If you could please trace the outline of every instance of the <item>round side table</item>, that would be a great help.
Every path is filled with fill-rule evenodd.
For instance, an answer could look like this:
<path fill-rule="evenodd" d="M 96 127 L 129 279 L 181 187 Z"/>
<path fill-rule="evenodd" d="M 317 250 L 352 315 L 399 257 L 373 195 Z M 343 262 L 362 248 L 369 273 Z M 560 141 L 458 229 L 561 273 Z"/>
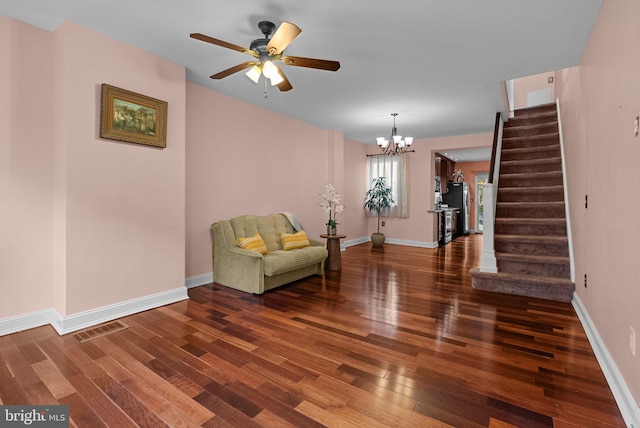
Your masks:
<path fill-rule="evenodd" d="M 327 234 L 321 234 L 320 237 L 327 239 L 326 247 L 328 251 L 328 255 L 327 259 L 325 263 L 325 270 L 334 271 L 341 271 L 341 260 L 340 239 L 346 238 L 346 235 L 342 234 L 329 235 Z"/>

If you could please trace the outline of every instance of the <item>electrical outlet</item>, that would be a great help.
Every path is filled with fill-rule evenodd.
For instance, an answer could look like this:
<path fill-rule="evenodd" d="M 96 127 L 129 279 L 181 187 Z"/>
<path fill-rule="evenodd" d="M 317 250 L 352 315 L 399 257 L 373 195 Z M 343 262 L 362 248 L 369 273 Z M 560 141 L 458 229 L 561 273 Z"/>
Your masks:
<path fill-rule="evenodd" d="M 381 224 L 382 227 L 386 226 L 385 225 L 385 221 L 382 221 Z"/>
<path fill-rule="evenodd" d="M 635 334 L 635 330 L 630 325 L 629 330 L 629 344 L 630 350 L 633 356 L 637 355 L 636 354 L 636 345 Z"/>

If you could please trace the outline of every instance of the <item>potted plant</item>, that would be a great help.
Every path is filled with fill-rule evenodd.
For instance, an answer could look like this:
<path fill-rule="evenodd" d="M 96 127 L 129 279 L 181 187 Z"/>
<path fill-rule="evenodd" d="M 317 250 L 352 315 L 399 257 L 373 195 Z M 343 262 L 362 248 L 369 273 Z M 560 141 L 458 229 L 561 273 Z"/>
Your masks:
<path fill-rule="evenodd" d="M 381 212 L 383 209 L 391 207 L 394 201 L 391 187 L 386 184 L 386 177 L 380 177 L 372 180 L 372 187 L 365 193 L 364 208 L 369 211 L 375 212 L 378 218 L 377 225 L 377 233 L 372 233 L 371 238 L 372 244 L 375 246 L 382 246 L 385 241 L 385 237 L 383 233 L 380 233 L 380 220 Z"/>
<path fill-rule="evenodd" d="M 344 207 L 341 202 L 341 197 L 340 195 L 331 184 L 326 184 L 325 189 L 325 193 L 318 195 L 324 200 L 318 204 L 323 210 L 329 214 L 328 222 L 326 223 L 328 235 L 335 235 L 338 223 L 337 223 L 335 215 L 343 211 Z"/>

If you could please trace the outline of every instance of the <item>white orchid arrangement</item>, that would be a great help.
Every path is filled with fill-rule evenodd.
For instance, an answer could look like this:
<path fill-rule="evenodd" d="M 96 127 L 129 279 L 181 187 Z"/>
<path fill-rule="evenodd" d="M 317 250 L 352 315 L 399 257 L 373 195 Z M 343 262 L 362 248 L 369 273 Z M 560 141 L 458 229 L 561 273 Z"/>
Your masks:
<path fill-rule="evenodd" d="M 318 195 L 324 200 L 318 204 L 325 212 L 329 214 L 329 219 L 326 225 L 332 228 L 336 227 L 338 223 L 336 221 L 335 214 L 343 211 L 344 207 L 341 203 L 341 196 L 335 189 L 332 184 L 326 184 L 325 188 L 325 192 Z"/>

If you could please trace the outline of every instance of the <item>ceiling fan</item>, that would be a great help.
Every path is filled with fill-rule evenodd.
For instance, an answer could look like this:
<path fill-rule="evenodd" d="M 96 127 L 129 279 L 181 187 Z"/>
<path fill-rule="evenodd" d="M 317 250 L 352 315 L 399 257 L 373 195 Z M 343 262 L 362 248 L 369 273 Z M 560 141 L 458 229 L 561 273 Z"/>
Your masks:
<path fill-rule="evenodd" d="M 280 91 L 288 91 L 292 89 L 291 84 L 276 62 L 281 62 L 287 65 L 333 71 L 337 71 L 340 67 L 340 63 L 335 61 L 284 55 L 284 50 L 302 31 L 297 25 L 287 22 L 283 22 L 274 33 L 275 25 L 268 21 L 260 21 L 257 26 L 265 37 L 254 40 L 248 49 L 198 33 L 192 33 L 189 37 L 251 55 L 255 59 L 237 65 L 209 76 L 213 79 L 221 79 L 240 71 L 250 68 L 246 75 L 257 84 L 261 75 L 270 81 L 271 86 L 277 86 Z"/>

